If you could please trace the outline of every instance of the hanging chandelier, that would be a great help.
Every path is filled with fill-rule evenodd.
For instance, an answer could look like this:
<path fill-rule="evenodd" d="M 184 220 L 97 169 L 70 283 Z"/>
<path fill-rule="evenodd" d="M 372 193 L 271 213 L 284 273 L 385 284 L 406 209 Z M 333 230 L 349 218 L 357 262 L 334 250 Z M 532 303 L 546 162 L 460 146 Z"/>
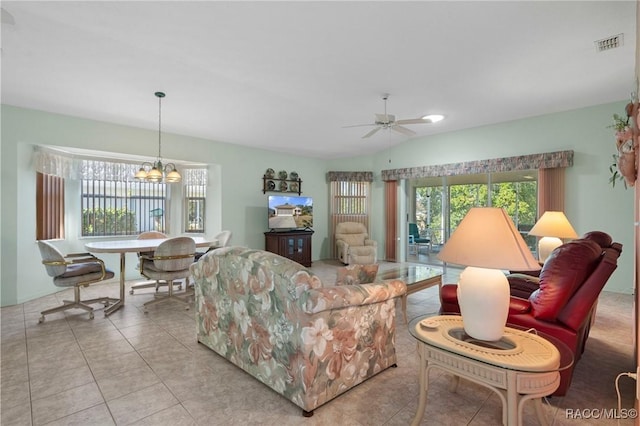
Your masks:
<path fill-rule="evenodd" d="M 135 179 L 141 181 L 173 183 L 180 182 L 181 180 L 181 176 L 177 170 L 174 163 L 163 164 L 161 160 L 161 106 L 162 98 L 165 97 L 165 93 L 161 92 L 155 92 L 155 96 L 159 98 L 158 139 L 158 156 L 156 161 L 152 163 L 148 162 L 142 163 L 140 169 L 135 175 Z"/>

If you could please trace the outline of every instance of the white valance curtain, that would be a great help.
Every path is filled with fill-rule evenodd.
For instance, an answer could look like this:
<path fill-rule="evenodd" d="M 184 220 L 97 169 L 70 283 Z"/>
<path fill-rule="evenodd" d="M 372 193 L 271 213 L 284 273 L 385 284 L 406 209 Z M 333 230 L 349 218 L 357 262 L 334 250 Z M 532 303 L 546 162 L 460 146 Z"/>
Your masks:
<path fill-rule="evenodd" d="M 115 181 L 135 181 L 134 176 L 140 166 L 139 162 L 115 159 L 104 159 L 70 153 L 54 149 L 36 146 L 33 155 L 33 162 L 35 171 L 67 179 L 80 180 L 92 180 Z M 180 168 L 184 178 L 184 183 L 190 185 L 207 185 L 207 167 L 190 165 Z"/>

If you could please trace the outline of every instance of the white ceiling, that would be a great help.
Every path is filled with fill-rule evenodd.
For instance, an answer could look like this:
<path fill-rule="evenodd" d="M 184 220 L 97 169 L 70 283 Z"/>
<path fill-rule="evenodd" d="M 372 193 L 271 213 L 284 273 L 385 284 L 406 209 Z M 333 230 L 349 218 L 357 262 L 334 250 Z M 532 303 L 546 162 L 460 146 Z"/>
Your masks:
<path fill-rule="evenodd" d="M 381 94 L 389 92 L 388 111 L 399 119 L 417 118 L 432 112 L 447 116 L 441 123 L 408 125 L 418 137 L 627 99 L 634 87 L 636 1 L 627 1 L 377 2 L 185 2 L 92 2 L 32 2 L 2 1 L 2 7 L 14 17 L 15 25 L 2 24 L 2 104 L 18 106 L 152 129 L 158 128 L 158 103 L 153 92 L 164 91 L 167 95 L 162 104 L 162 131 L 325 159 L 343 157 L 381 150 L 409 139 L 394 132 L 381 131 L 368 139 L 361 139 L 370 127 L 343 128 L 347 125 L 373 123 L 375 113 L 385 112 Z M 623 33 L 623 47 L 598 53 L 593 42 Z"/>

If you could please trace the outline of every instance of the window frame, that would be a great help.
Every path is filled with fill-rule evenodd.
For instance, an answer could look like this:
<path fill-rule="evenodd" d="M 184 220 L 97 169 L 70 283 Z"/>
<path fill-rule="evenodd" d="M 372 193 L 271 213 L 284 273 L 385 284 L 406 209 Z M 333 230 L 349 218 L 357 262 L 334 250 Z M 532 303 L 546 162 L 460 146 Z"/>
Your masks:
<path fill-rule="evenodd" d="M 80 236 L 84 238 L 91 237 L 136 236 L 143 232 L 153 231 L 168 233 L 166 214 L 171 208 L 170 185 L 160 183 L 95 179 L 80 179 Z M 97 217 L 103 220 L 98 219 L 98 223 L 102 223 L 103 231 L 98 233 L 95 229 L 96 223 L 95 218 L 93 224 L 86 223 L 86 218 Z M 86 232 L 89 226 L 94 226 L 93 232 Z M 91 199 L 93 214 L 91 214 L 91 207 L 87 207 Z M 132 211 L 134 222 L 130 223 L 131 219 L 129 215 Z M 110 221 L 105 220 L 112 210 Z M 97 209 L 102 212 L 96 214 L 96 199 L 97 201 Z M 154 214 L 157 210 L 161 210 L 161 215 Z M 94 191 L 87 192 L 90 186 Z M 112 231 L 106 232 L 108 226 Z M 142 216 L 143 212 L 149 213 Z M 108 199 L 114 200 L 108 203 Z"/>

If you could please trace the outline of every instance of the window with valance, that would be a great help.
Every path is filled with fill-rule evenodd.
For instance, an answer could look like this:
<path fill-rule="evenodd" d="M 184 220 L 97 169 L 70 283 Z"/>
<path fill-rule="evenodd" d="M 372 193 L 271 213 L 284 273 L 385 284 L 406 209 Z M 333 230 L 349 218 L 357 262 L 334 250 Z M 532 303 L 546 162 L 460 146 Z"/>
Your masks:
<path fill-rule="evenodd" d="M 363 223 L 369 231 L 371 200 L 370 195 L 373 178 L 373 172 L 367 171 L 357 171 L 353 172 L 343 171 L 331 171 L 327 173 L 327 178 L 330 183 L 330 196 L 331 202 L 330 217 L 333 255 L 335 258 L 335 228 L 338 223 L 345 222 L 354 222 Z"/>
<path fill-rule="evenodd" d="M 59 149 L 44 147 L 36 147 L 33 156 L 34 167 L 38 173 L 47 176 L 80 181 L 82 236 L 133 235 L 152 230 L 164 232 L 168 232 L 166 223 L 167 213 L 170 204 L 171 186 L 163 183 L 139 182 L 133 177 L 139 168 L 139 162 L 121 159 L 101 158 L 89 155 L 70 153 Z M 185 217 L 184 230 L 192 232 L 204 232 L 204 207 L 208 173 L 205 165 L 188 165 L 181 168 Z M 54 201 L 51 197 L 57 197 L 56 204 L 64 204 L 64 192 L 46 193 L 40 191 L 37 205 L 42 207 L 50 204 Z M 52 226 L 57 229 L 63 229 L 64 218 L 58 215 L 54 218 L 43 208 L 39 210 L 39 222 L 49 223 L 60 222 Z"/>

